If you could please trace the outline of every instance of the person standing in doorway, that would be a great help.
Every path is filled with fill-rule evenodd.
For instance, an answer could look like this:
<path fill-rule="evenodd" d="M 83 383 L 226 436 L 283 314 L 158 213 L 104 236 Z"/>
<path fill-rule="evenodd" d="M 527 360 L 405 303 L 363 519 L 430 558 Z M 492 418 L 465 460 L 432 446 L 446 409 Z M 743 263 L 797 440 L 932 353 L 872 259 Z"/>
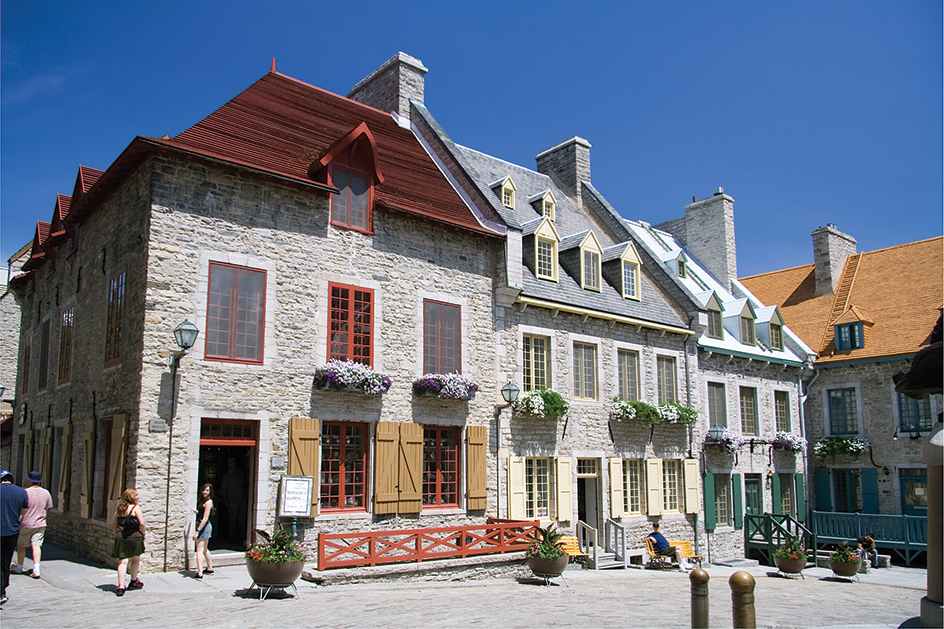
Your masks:
<path fill-rule="evenodd" d="M 206 483 L 202 486 L 197 508 L 192 509 L 197 515 L 195 531 L 193 537 L 196 544 L 196 554 L 197 570 L 196 579 L 202 579 L 204 573 L 213 575 L 212 562 L 212 557 L 208 547 L 209 540 L 212 536 L 213 528 L 210 518 L 215 512 L 213 497 L 213 487 L 210 483 Z M 203 569 L 204 558 L 207 568 Z"/>
<path fill-rule="evenodd" d="M 228 537 L 237 542 L 244 542 L 246 531 L 246 479 L 242 471 L 238 469 L 236 459 L 231 457 L 227 461 L 228 469 L 222 480 L 221 489 L 224 505 L 227 511 Z"/>
<path fill-rule="evenodd" d="M 41 577 L 41 550 L 44 539 L 47 512 L 53 505 L 50 493 L 41 486 L 41 474 L 35 470 L 26 475 L 29 485 L 26 489 L 29 501 L 29 507 L 21 522 L 21 527 L 18 539 L 17 562 L 10 570 L 18 574 L 23 573 L 27 546 L 31 547 L 33 564 L 31 576 L 37 579 Z"/>
<path fill-rule="evenodd" d="M 5 604 L 7 600 L 6 591 L 9 584 L 10 569 L 13 554 L 16 549 L 22 516 L 27 512 L 29 504 L 27 492 L 22 488 L 13 484 L 13 473 L 3 469 L 0 473 L 0 587 L 0 605 Z"/>
<path fill-rule="evenodd" d="M 132 488 L 128 488 L 123 492 L 116 509 L 116 524 L 115 539 L 112 555 L 120 560 L 117 569 L 118 585 L 116 593 L 119 597 L 123 596 L 126 590 L 125 583 L 126 574 L 130 573 L 132 580 L 126 588 L 133 590 L 142 589 L 144 585 L 138 578 L 138 573 L 140 565 L 140 556 L 145 550 L 144 543 L 146 526 L 142 510 L 138 503 L 138 492 Z"/>

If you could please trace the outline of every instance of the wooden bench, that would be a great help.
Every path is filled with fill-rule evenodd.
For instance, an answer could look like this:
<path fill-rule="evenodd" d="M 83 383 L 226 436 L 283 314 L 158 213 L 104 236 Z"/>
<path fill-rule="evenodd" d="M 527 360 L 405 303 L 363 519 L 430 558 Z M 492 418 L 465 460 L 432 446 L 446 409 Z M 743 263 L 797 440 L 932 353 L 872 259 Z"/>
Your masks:
<path fill-rule="evenodd" d="M 696 563 L 700 569 L 702 565 L 703 556 L 694 554 L 691 542 L 684 540 L 670 540 L 669 544 L 682 550 L 683 557 L 690 563 Z"/>
<path fill-rule="evenodd" d="M 674 566 L 675 555 L 664 556 L 657 553 L 655 549 L 654 542 L 649 538 L 644 539 L 644 540 L 649 558 L 649 562 L 648 566 L 651 568 L 670 568 Z"/>
<path fill-rule="evenodd" d="M 576 536 L 565 536 L 561 538 L 561 547 L 569 557 L 586 557 L 589 555 L 580 549 L 579 542 Z"/>

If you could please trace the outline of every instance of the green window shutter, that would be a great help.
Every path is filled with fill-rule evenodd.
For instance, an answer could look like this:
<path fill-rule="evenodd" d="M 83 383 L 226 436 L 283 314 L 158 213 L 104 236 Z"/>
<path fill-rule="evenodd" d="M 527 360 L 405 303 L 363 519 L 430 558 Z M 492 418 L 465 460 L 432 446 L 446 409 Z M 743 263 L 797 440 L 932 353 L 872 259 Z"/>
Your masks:
<path fill-rule="evenodd" d="M 879 498 L 877 480 L 877 469 L 873 468 L 860 468 L 863 503 L 863 512 L 869 514 L 875 514 L 879 513 Z"/>
<path fill-rule="evenodd" d="M 736 529 L 743 529 L 743 499 L 742 480 L 740 474 L 731 474 L 732 486 L 732 497 L 734 524 Z"/>
<path fill-rule="evenodd" d="M 703 491 L 705 522 L 705 529 L 712 530 L 716 528 L 715 494 L 714 483 L 714 474 L 705 474 L 703 477 Z"/>
<path fill-rule="evenodd" d="M 832 510 L 831 505 L 830 485 L 829 478 L 830 474 L 828 468 L 815 468 L 814 472 L 815 494 L 815 507 L 817 511 L 824 511 L 828 512 Z"/>
<path fill-rule="evenodd" d="M 774 473 L 771 478 L 772 507 L 772 513 L 777 514 L 782 514 L 781 485 L 780 474 Z"/>
<path fill-rule="evenodd" d="M 806 522 L 806 504 L 805 487 L 804 474 L 798 472 L 795 476 L 795 492 L 797 520 L 800 522 Z"/>

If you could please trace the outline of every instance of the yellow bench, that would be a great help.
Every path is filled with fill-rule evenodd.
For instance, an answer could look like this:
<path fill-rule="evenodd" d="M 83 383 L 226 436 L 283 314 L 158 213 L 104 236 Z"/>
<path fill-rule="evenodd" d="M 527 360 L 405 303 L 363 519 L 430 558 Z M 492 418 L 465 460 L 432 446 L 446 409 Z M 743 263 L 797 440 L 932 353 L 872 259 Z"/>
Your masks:
<path fill-rule="evenodd" d="M 581 550 L 579 546 L 579 542 L 576 536 L 565 536 L 561 538 L 561 547 L 569 557 L 585 557 L 589 555 Z"/>
<path fill-rule="evenodd" d="M 649 559 L 649 567 L 670 568 L 674 565 L 675 554 L 667 556 L 661 555 L 656 552 L 653 540 L 649 538 L 645 538 L 644 540 Z"/>
<path fill-rule="evenodd" d="M 691 563 L 697 563 L 700 569 L 702 565 L 703 556 L 694 554 L 691 542 L 684 540 L 670 540 L 669 544 L 682 550 L 683 557 Z"/>

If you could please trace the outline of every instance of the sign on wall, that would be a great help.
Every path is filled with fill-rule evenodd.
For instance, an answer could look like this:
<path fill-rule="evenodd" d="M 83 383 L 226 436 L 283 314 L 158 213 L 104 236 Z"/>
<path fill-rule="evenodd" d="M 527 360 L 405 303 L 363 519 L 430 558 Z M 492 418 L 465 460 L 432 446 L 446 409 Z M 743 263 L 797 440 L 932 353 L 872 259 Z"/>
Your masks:
<path fill-rule="evenodd" d="M 313 492 L 314 478 L 309 476 L 282 475 L 280 483 L 278 517 L 310 517 Z"/>

